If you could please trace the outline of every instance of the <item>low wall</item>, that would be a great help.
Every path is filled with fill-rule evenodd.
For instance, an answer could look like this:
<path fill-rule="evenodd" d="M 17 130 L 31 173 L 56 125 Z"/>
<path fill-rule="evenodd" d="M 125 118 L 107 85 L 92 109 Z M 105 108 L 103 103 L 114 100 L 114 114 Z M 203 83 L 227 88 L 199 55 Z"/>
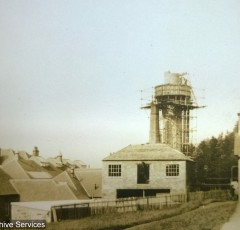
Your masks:
<path fill-rule="evenodd" d="M 46 220 L 47 222 L 51 222 L 50 215 L 51 214 L 48 210 L 44 210 L 27 207 L 19 206 L 15 204 L 13 205 L 11 205 L 11 220 Z"/>
<path fill-rule="evenodd" d="M 202 200 L 212 199 L 220 201 L 230 199 L 230 194 L 229 190 L 211 190 L 213 191 L 202 192 L 204 191 L 197 192 L 193 192 L 186 194 L 171 194 L 166 195 L 160 194 L 154 197 L 147 197 L 137 198 L 135 197 L 119 199 L 111 200 L 92 200 L 87 202 L 81 203 L 74 203 L 74 200 L 72 203 L 61 205 L 52 205 L 47 209 L 39 209 L 28 207 L 21 206 L 16 203 L 12 204 L 12 216 L 11 220 L 46 220 L 46 222 L 57 221 L 71 219 L 79 219 L 87 216 L 99 214 L 103 214 L 115 212 L 128 212 L 140 210 L 163 209 L 171 207 L 177 207 L 183 203 L 185 203 L 188 201 L 197 200 L 204 201 Z"/>

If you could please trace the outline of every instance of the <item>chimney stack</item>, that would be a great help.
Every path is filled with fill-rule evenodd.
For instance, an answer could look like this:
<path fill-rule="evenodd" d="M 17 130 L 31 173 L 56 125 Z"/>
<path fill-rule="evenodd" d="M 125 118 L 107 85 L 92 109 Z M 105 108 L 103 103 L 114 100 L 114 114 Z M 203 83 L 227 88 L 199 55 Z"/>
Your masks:
<path fill-rule="evenodd" d="M 38 147 L 35 146 L 33 150 L 32 156 L 39 156 L 39 152 Z"/>
<path fill-rule="evenodd" d="M 62 158 L 62 154 L 61 151 L 57 157 L 57 161 L 58 160 L 62 163 L 63 163 Z"/>

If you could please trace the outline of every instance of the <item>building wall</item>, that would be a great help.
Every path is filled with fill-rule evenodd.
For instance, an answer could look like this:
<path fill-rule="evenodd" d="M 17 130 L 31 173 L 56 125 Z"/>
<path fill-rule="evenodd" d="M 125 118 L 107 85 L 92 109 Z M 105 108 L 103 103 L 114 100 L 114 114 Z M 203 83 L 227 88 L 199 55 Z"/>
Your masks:
<path fill-rule="evenodd" d="M 10 203 L 13 202 L 17 202 L 21 199 L 20 198 L 18 194 L 14 194 L 12 195 L 0 195 L 0 221 L 6 221 L 10 220 L 11 216 L 11 207 Z"/>
<path fill-rule="evenodd" d="M 50 211 L 38 209 L 36 209 L 28 207 L 20 206 L 13 204 L 12 203 L 11 212 L 11 219 L 14 220 L 45 220 L 48 222 L 50 222 L 50 214 L 49 216 Z"/>
<path fill-rule="evenodd" d="M 145 163 L 150 165 L 149 174 L 150 174 L 149 179 L 149 184 L 137 184 L 137 165 L 142 163 L 142 161 L 103 161 L 103 182 L 102 187 L 103 198 L 112 199 L 116 198 L 116 190 L 119 189 L 170 189 L 170 193 L 186 193 L 186 161 L 144 161 Z M 108 165 L 113 164 L 120 164 L 122 170 L 121 177 L 108 177 Z M 179 164 L 179 176 L 166 176 L 166 168 L 167 164 Z"/>

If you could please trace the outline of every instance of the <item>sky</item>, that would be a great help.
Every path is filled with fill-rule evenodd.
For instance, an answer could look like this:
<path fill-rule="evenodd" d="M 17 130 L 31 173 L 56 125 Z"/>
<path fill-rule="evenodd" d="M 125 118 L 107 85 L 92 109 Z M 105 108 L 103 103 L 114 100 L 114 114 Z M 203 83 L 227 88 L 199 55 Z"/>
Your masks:
<path fill-rule="evenodd" d="M 187 72 L 199 105 L 206 105 L 206 107 L 195 112 L 194 137 L 197 143 L 206 138 L 232 131 L 237 120 L 237 114 L 240 110 L 239 77 L 240 67 L 240 2 L 235 0 L 71 0 L 0 0 L 0 144 L 0 148 L 10 148 L 16 151 L 23 150 L 31 153 L 34 146 L 38 146 L 41 156 L 46 158 L 56 156 L 61 152 L 64 158 L 83 161 L 92 167 L 101 167 L 102 158 L 130 144 L 148 143 L 149 125 L 149 112 L 139 108 L 151 98 L 153 87 L 164 83 L 164 72 L 168 71 L 181 73 Z"/>

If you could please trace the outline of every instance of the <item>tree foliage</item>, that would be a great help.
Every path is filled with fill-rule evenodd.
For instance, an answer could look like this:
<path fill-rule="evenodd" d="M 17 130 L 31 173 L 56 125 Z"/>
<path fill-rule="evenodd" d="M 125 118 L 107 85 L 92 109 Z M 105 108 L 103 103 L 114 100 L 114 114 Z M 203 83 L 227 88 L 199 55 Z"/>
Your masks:
<path fill-rule="evenodd" d="M 229 183 L 231 176 L 231 170 L 232 166 L 237 166 L 237 160 L 236 155 L 235 157 L 233 153 L 234 145 L 234 133 L 232 132 L 225 135 L 222 134 L 217 137 L 211 137 L 213 138 L 203 140 L 197 147 L 195 152 L 196 156 L 195 160 L 196 164 L 196 177 L 199 182 L 210 183 Z"/>

